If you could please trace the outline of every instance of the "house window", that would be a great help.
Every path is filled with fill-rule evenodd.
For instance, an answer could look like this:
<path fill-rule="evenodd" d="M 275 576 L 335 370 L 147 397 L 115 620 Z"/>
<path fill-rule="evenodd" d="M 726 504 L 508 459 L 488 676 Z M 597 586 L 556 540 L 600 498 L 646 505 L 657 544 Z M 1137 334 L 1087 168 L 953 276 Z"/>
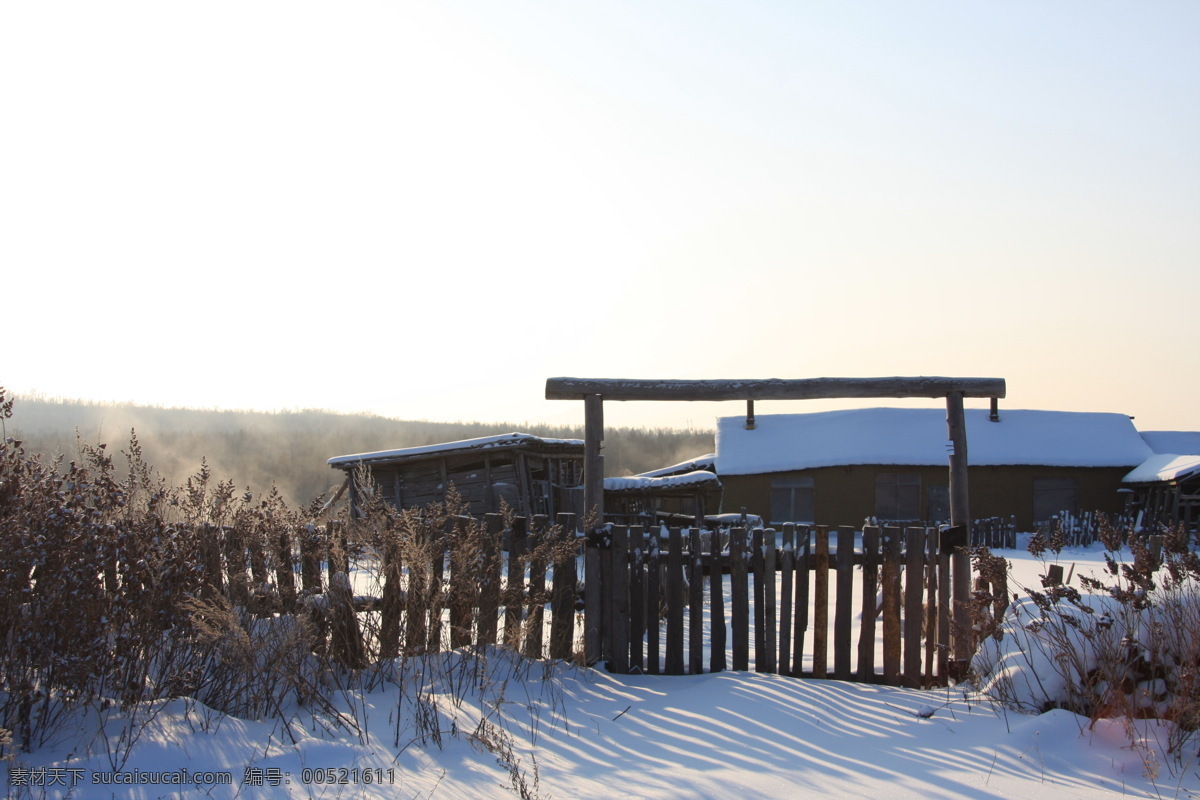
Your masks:
<path fill-rule="evenodd" d="M 947 484 L 932 484 L 926 486 L 926 513 L 924 518 L 932 522 L 949 522 L 951 518 L 949 488 Z"/>
<path fill-rule="evenodd" d="M 876 478 L 876 517 L 882 520 L 896 521 L 901 520 L 921 520 L 920 505 L 920 476 L 916 473 L 879 473 Z"/>
<path fill-rule="evenodd" d="M 787 522 L 815 522 L 815 500 L 814 479 L 810 477 L 772 478 L 771 485 L 771 524 L 781 524 Z"/>
<path fill-rule="evenodd" d="M 1044 522 L 1064 512 L 1077 513 L 1077 478 L 1033 478 L 1033 522 Z"/>

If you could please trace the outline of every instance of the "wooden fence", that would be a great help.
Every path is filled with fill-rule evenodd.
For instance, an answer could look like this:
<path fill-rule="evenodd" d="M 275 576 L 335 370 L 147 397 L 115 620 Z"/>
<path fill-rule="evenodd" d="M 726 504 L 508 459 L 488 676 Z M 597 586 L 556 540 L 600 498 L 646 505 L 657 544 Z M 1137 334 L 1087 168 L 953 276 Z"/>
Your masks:
<path fill-rule="evenodd" d="M 950 672 L 950 551 L 965 542 L 965 531 L 943 532 L 928 528 L 866 528 L 786 525 L 782 531 L 731 529 L 726 536 L 670 528 L 663 548 L 659 531 L 622 526 L 589 535 L 585 552 L 585 648 L 589 662 L 605 659 L 612 671 L 678 674 L 750 669 L 769 673 L 925 687 L 945 683 Z"/>
<path fill-rule="evenodd" d="M 200 532 L 200 557 L 206 592 L 223 594 L 231 603 L 261 615 L 278 613 L 311 615 L 317 640 L 313 649 L 329 648 L 337 659 L 351 665 L 363 665 L 374 659 L 501 643 L 533 658 L 571 659 L 575 649 L 578 551 L 575 514 L 559 514 L 553 525 L 547 516 L 516 517 L 508 528 L 500 514 L 488 514 L 473 531 L 470 550 L 457 546 L 479 522 L 465 517 L 450 519 L 444 534 L 429 542 L 416 560 L 397 550 L 363 553 L 353 558 L 343 527 L 334 523 L 262 535 L 257 532 L 211 527 Z M 376 594 L 355 593 L 349 579 L 352 566 L 369 572 L 366 582 Z"/>
<path fill-rule="evenodd" d="M 532 658 L 583 659 L 622 673 L 683 674 L 730 669 L 921 687 L 944 684 L 953 672 L 949 605 L 951 549 L 966 544 L 966 531 L 925 528 L 784 525 L 782 531 L 736 528 L 715 532 L 616 525 L 578 540 L 574 514 L 513 519 L 509 528 L 500 515 L 488 514 L 482 522 L 454 517 L 418 559 L 384 551 L 354 560 L 359 572 L 368 564 L 376 594 L 356 594 L 350 583 L 351 549 L 338 526 L 312 527 L 273 539 L 214 528 L 203 541 L 202 561 L 208 588 L 258 613 L 309 613 L 315 623 L 315 644 L 349 665 L 363 665 L 376 659 L 494 643 L 508 646 Z M 456 545 L 469 531 L 477 547 L 467 551 Z"/>

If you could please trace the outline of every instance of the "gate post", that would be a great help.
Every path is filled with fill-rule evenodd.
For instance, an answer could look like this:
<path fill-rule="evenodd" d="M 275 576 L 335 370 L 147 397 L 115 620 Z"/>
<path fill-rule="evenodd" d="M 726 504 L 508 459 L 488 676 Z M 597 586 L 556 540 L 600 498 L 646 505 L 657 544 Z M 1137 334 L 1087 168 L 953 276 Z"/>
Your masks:
<path fill-rule="evenodd" d="M 951 556 L 952 590 L 951 606 L 955 627 L 954 662 L 950 670 L 958 679 L 964 675 L 971 656 L 974 644 L 969 633 L 970 625 L 968 604 L 971 590 L 971 566 L 967 549 L 970 544 L 970 526 L 968 480 L 968 461 L 965 416 L 963 405 L 963 391 L 953 391 L 947 394 L 947 422 L 951 451 L 949 457 L 949 486 L 952 527 L 966 532 L 962 546 L 955 548 Z"/>

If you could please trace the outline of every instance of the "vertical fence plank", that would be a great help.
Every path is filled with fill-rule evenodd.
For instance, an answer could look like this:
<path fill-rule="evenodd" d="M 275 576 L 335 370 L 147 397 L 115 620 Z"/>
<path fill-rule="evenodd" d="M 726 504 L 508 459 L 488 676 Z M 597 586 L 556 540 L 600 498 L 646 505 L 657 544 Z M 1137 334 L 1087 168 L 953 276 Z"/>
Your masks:
<path fill-rule="evenodd" d="M 321 570 L 320 564 L 324 556 L 323 538 L 317 525 L 309 524 L 304 526 L 300 534 L 301 556 L 301 585 L 302 591 L 308 594 L 318 594 L 322 591 Z M 219 579 L 219 550 L 211 554 L 216 556 L 217 572 Z M 220 589 L 219 582 L 216 588 Z"/>
<path fill-rule="evenodd" d="M 673 675 L 684 674 L 683 629 L 683 571 L 682 534 L 679 527 L 670 527 L 669 532 L 667 567 L 667 622 L 666 645 L 666 674 Z"/>
<path fill-rule="evenodd" d="M 501 560 L 500 555 L 504 525 L 503 517 L 496 513 L 488 513 L 484 519 L 484 539 L 482 551 L 482 578 L 479 594 L 479 610 L 478 614 L 476 644 L 481 646 L 495 644 L 497 636 L 499 605 L 501 600 Z"/>
<path fill-rule="evenodd" d="M 647 671 L 651 674 L 659 674 L 662 668 L 660 656 L 661 642 L 662 586 L 661 527 L 653 526 L 648 530 L 646 560 L 646 590 L 645 594 L 647 655 Z"/>
<path fill-rule="evenodd" d="M 880 531 L 877 526 L 864 526 L 863 532 L 862 563 L 863 582 L 861 598 L 862 615 L 860 627 L 857 677 L 860 682 L 873 682 L 875 678 L 876 620 L 878 613 L 877 595 L 879 590 L 879 561 Z"/>
<path fill-rule="evenodd" d="M 521 636 L 524 619 L 524 612 L 527 523 L 525 517 L 513 517 L 508 534 L 508 547 L 507 580 L 504 595 L 505 614 L 504 619 L 504 644 L 519 651 L 521 647 Z"/>
<path fill-rule="evenodd" d="M 688 671 L 692 674 L 703 673 L 703 640 L 704 636 L 703 613 L 703 592 L 704 580 L 700 530 L 697 526 L 693 525 L 689 531 L 688 574 L 688 627 L 689 633 L 688 656 Z"/>
<path fill-rule="evenodd" d="M 574 644 L 575 608 L 578 591 L 578 540 L 576 534 L 576 518 L 574 513 L 559 513 L 556 518 L 551 612 L 550 641 L 550 658 L 566 660 L 571 658 Z"/>
<path fill-rule="evenodd" d="M 922 527 L 909 527 L 906 532 L 905 545 L 903 634 L 903 684 L 910 688 L 919 688 L 921 684 L 921 635 L 925 617 L 923 605 L 924 578 L 925 532 Z"/>
<path fill-rule="evenodd" d="M 631 526 L 629 532 L 631 555 L 629 586 L 630 600 L 629 620 L 630 624 L 629 639 L 631 651 L 630 656 L 630 672 L 641 673 L 646 671 L 644 656 L 644 642 L 647 619 L 645 561 L 646 547 L 645 532 L 643 526 Z"/>
<path fill-rule="evenodd" d="M 534 515 L 529 546 L 530 556 L 530 569 L 527 623 L 524 654 L 528 657 L 538 659 L 543 657 L 544 623 L 546 596 L 546 565 L 545 561 L 546 541 L 548 534 L 548 515 Z M 604 583 L 603 578 L 600 582 L 602 590 Z"/>
<path fill-rule="evenodd" d="M 722 563 L 720 536 L 718 530 L 712 530 L 709 543 L 710 617 L 710 672 L 722 672 L 726 667 L 726 646 L 727 640 L 724 598 L 724 571 Z"/>
<path fill-rule="evenodd" d="M 426 651 L 432 653 L 439 652 L 442 648 L 442 613 L 444 605 L 443 592 L 445 574 L 447 533 L 443 533 L 431 542 L 431 566 L 427 583 L 427 594 L 426 607 L 428 611 L 428 619 Z M 455 520 L 448 520 L 447 524 L 451 530 Z"/>
<path fill-rule="evenodd" d="M 852 673 L 852 640 L 854 551 L 855 529 L 851 526 L 839 526 L 837 537 L 836 570 L 836 598 L 834 628 L 834 676 L 839 680 L 849 680 Z"/>
<path fill-rule="evenodd" d="M 816 540 L 813 560 L 814 564 L 813 623 L 813 678 L 826 678 L 828 673 L 828 595 L 829 573 L 829 532 L 827 526 L 819 525 L 815 529 Z"/>
<path fill-rule="evenodd" d="M 950 591 L 951 587 L 950 568 L 951 558 L 950 549 L 944 546 L 943 537 L 946 529 L 940 529 L 938 536 L 938 604 L 937 643 L 937 671 L 940 682 L 948 684 L 950 655 L 950 632 L 951 606 Z"/>
<path fill-rule="evenodd" d="M 612 571 L 611 575 L 612 589 L 610 598 L 611 606 L 609 618 L 612 627 L 611 636 L 612 647 L 609 657 L 609 668 L 618 675 L 628 673 L 629 667 L 629 588 L 629 543 L 627 526 L 617 525 L 612 528 Z"/>
<path fill-rule="evenodd" d="M 420 556 L 408 565 L 407 597 L 405 603 L 405 638 L 404 651 L 406 655 L 415 655 L 425 650 L 427 639 L 427 617 L 425 613 L 426 602 L 429 595 L 429 585 L 431 581 L 432 557 L 428 550 L 431 545 L 429 531 L 418 530 L 415 535 L 415 550 Z"/>
<path fill-rule="evenodd" d="M 764 646 L 762 671 L 772 673 L 777 672 L 777 639 L 778 635 L 777 612 L 777 535 L 775 529 L 766 529 L 763 533 L 763 556 L 762 575 L 764 611 L 763 615 L 763 636 Z"/>
<path fill-rule="evenodd" d="M 901 556 L 901 532 L 899 528 L 885 526 L 882 536 L 882 581 L 884 681 L 887 685 L 899 685 L 901 662 L 901 627 L 900 623 L 901 601 L 901 578 L 900 574 Z"/>
<path fill-rule="evenodd" d="M 749 598 L 747 577 L 746 530 L 740 527 L 731 529 L 730 535 L 731 626 L 732 642 L 731 654 L 733 670 L 744 671 L 748 669 L 749 642 Z"/>
<path fill-rule="evenodd" d="M 379 633 L 379 657 L 383 659 L 394 658 L 400 654 L 400 643 L 401 625 L 404 609 L 403 566 L 399 543 L 396 539 L 393 531 L 389 531 L 389 535 L 382 548 L 381 563 L 383 578 Z"/>
<path fill-rule="evenodd" d="M 450 625 L 450 648 L 455 649 L 470 646 L 475 603 L 479 598 L 480 577 L 477 564 L 471 563 L 476 554 L 468 549 L 468 539 L 474 536 L 479 523 L 469 517 L 458 517 L 450 542 L 450 570 L 449 593 Z"/>
<path fill-rule="evenodd" d="M 296 600 L 293 542 L 290 531 L 285 527 L 280 530 L 276 543 L 276 578 L 282 612 L 287 613 L 294 612 Z"/>
<path fill-rule="evenodd" d="M 797 553 L 795 597 L 795 613 L 793 639 L 792 674 L 799 676 L 803 671 L 803 658 L 805 633 L 808 627 L 809 593 L 811 558 L 811 532 L 808 525 L 800 525 L 797 530 Z"/>
<path fill-rule="evenodd" d="M 225 567 L 229 597 L 235 606 L 249 607 L 249 581 L 247 577 L 247 568 L 244 535 L 237 527 L 228 527 L 224 529 L 224 543 Z M 330 572 L 331 576 L 334 570 L 331 563 Z M 333 522 L 328 524 L 332 528 Z"/>
<path fill-rule="evenodd" d="M 766 666 L 765 649 L 765 589 L 763 575 L 764 568 L 763 533 L 762 528 L 755 528 L 751 534 L 749 569 L 753 576 L 753 607 L 755 672 L 763 672 Z"/>
<path fill-rule="evenodd" d="M 794 523 L 784 523 L 782 534 L 781 549 L 779 553 L 780 574 L 779 583 L 780 590 L 778 673 L 784 675 L 791 674 L 791 645 L 794 563 Z"/>
<path fill-rule="evenodd" d="M 602 592 L 600 584 L 602 579 L 601 570 L 601 548 L 603 544 L 603 533 L 599 531 L 588 531 L 586 535 L 584 593 L 584 636 L 585 658 L 589 666 L 601 660 L 601 604 Z"/>
<path fill-rule="evenodd" d="M 938 621 L 937 604 L 937 571 L 938 537 L 936 528 L 928 528 L 927 533 L 925 560 L 926 579 L 925 630 L 925 655 L 923 688 L 928 689 L 935 685 L 934 671 L 935 657 L 937 649 L 937 625 Z"/>

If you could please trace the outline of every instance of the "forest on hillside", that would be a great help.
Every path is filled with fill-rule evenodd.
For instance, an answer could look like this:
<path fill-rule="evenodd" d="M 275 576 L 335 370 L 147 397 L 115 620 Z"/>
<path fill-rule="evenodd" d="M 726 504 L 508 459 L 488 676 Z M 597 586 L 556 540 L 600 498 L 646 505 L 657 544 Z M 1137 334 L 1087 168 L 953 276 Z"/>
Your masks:
<path fill-rule="evenodd" d="M 329 457 L 354 453 L 419 446 L 512 432 L 559 438 L 583 438 L 582 426 L 559 426 L 498 422 L 438 422 L 394 419 L 370 414 L 345 414 L 322 410 L 267 412 L 158 407 L 16 396 L 11 420 L 7 420 L 6 435 L 23 441 L 26 451 L 50 457 L 62 455 L 67 463 L 78 456 L 81 444 L 107 444 L 110 454 L 126 452 L 134 432 L 145 458 L 172 486 L 180 486 L 206 462 L 215 479 L 227 480 L 260 496 L 275 485 L 288 503 L 299 507 L 320 495 L 335 492 L 344 476 L 327 465 Z M 608 476 L 630 475 L 692 459 L 714 451 L 714 433 L 710 430 L 623 427 L 606 429 L 604 451 Z"/>

